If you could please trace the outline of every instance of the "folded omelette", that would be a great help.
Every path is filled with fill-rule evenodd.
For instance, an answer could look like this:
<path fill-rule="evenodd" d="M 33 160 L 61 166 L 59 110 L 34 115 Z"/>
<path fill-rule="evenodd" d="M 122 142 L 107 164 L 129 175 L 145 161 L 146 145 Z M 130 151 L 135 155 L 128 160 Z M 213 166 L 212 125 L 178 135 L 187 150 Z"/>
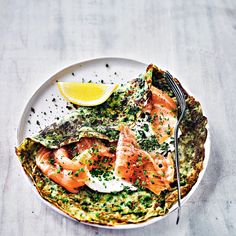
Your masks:
<path fill-rule="evenodd" d="M 79 107 L 59 121 L 50 125 L 33 137 L 27 138 L 16 149 L 16 153 L 26 174 L 30 177 L 41 197 L 78 221 L 107 225 L 131 224 L 142 222 L 154 217 L 165 215 L 178 198 L 174 154 L 174 130 L 178 117 L 178 106 L 175 96 L 163 77 L 164 71 L 153 65 L 149 65 L 145 73 L 126 83 L 120 85 L 107 101 L 100 105 L 93 107 Z M 186 92 L 177 79 L 175 79 L 185 95 L 187 107 L 184 119 L 180 126 L 179 145 L 181 192 L 182 198 L 188 193 L 196 182 L 203 167 L 204 153 L 204 145 L 207 135 L 207 118 L 203 115 L 200 103 Z"/>

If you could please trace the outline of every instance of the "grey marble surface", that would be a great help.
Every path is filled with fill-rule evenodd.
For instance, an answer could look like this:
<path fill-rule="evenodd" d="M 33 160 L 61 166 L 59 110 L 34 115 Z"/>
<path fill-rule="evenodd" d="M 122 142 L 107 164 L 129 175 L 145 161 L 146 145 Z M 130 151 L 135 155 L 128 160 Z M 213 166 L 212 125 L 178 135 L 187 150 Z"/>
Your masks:
<path fill-rule="evenodd" d="M 141 1 L 119 0 L 102 1 L 94 0 L 80 1 L 72 1 L 0 0 L 0 161 L 0 235 L 92 235 L 127 235 L 131 236 L 156 235 L 236 235 L 236 138 L 235 131 L 236 108 L 235 104 L 236 78 L 235 74 L 236 64 L 236 0 L 163 1 L 145 0 Z M 153 62 L 161 67 L 167 68 L 179 78 L 203 103 L 209 119 L 211 136 L 211 154 L 207 171 L 198 189 L 182 209 L 182 216 L 179 226 L 175 225 L 176 214 L 174 214 L 160 222 L 141 229 L 112 231 L 86 226 L 69 220 L 61 216 L 47 207 L 37 199 L 23 177 L 14 152 L 14 147 L 16 143 L 16 128 L 22 111 L 27 101 L 40 84 L 51 75 L 66 66 L 81 60 L 101 56 L 112 56 L 134 58 L 148 63 Z"/>

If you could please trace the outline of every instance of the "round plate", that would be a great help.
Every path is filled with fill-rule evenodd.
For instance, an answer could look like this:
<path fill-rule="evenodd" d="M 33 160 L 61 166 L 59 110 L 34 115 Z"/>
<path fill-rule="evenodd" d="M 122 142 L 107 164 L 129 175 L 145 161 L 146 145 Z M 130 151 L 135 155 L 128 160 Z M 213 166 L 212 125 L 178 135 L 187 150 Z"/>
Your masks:
<path fill-rule="evenodd" d="M 99 83 L 124 83 L 129 80 L 136 77 L 145 71 L 147 64 L 134 60 L 122 58 L 99 58 L 85 61 L 75 64 L 64 69 L 54 75 L 45 82 L 32 96 L 26 106 L 21 117 L 17 133 L 17 142 L 19 146 L 24 138 L 32 136 L 48 125 L 67 114 L 71 112 L 74 108 L 63 99 L 57 87 L 57 81 L 68 81 L 87 82 L 91 81 Z M 102 228 L 117 229 L 128 229 L 146 226 L 162 219 L 166 217 L 175 210 L 177 209 L 177 204 L 174 204 L 166 215 L 152 218 L 144 222 L 136 224 L 129 224 L 114 226 L 106 226 L 81 222 L 81 223 Z M 205 145 L 205 157 L 202 170 L 197 181 L 190 191 L 181 201 L 183 205 L 189 198 L 197 188 L 205 172 L 209 158 L 210 150 L 210 139 L 209 132 Z M 73 220 L 75 220 L 42 198 L 37 191 L 29 177 L 24 173 L 33 190 L 40 199 L 48 206 L 63 215 Z"/>

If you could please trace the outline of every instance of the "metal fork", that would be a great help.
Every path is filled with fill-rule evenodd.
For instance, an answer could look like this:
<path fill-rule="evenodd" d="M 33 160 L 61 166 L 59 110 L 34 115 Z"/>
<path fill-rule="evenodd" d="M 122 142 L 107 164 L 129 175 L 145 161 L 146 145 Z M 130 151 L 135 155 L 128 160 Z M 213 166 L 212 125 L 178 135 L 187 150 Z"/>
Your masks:
<path fill-rule="evenodd" d="M 178 121 L 175 127 L 174 133 L 174 137 L 175 155 L 175 164 L 177 180 L 178 198 L 178 210 L 176 224 L 178 224 L 180 218 L 181 204 L 181 199 L 180 182 L 179 163 L 178 143 L 178 134 L 179 126 L 184 116 L 186 109 L 186 105 L 184 93 L 182 92 L 180 88 L 174 80 L 171 74 L 167 71 L 164 74 L 164 76 L 168 84 L 172 90 L 176 97 L 178 105 L 180 106 L 180 112 L 178 116 Z"/>

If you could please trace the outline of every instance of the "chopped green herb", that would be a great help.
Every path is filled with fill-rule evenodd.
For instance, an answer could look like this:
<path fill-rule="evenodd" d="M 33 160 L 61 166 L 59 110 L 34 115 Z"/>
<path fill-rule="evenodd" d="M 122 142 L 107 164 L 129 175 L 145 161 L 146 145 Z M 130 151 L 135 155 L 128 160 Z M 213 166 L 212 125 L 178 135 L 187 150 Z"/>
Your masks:
<path fill-rule="evenodd" d="M 60 173 L 62 169 L 63 168 L 59 165 L 56 172 L 59 173 Z"/>
<path fill-rule="evenodd" d="M 85 171 L 83 167 L 80 168 L 80 169 L 75 172 L 75 176 L 78 177 L 81 172 L 85 172 Z"/>

